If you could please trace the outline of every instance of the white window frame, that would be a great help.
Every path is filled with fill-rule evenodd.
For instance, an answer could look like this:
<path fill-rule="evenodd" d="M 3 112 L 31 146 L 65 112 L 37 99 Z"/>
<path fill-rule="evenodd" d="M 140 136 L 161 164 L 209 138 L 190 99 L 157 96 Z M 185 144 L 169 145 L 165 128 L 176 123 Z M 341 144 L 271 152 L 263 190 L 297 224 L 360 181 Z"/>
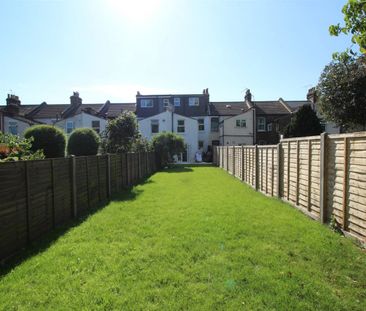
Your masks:
<path fill-rule="evenodd" d="M 189 97 L 189 106 L 199 106 L 199 97 Z"/>
<path fill-rule="evenodd" d="M 260 132 L 266 132 L 266 121 L 265 117 L 258 117 L 257 120 L 257 131 Z"/>
<path fill-rule="evenodd" d="M 177 122 L 177 132 L 180 133 L 185 133 L 185 120 L 183 119 L 178 119 Z M 181 123 L 183 124 L 180 124 Z"/>
<path fill-rule="evenodd" d="M 100 131 L 100 120 L 92 120 L 91 122 L 91 126 L 93 130 L 95 130 L 99 135 Z M 98 126 L 94 126 L 93 123 L 94 122 L 98 122 Z"/>
<path fill-rule="evenodd" d="M 199 140 L 198 143 L 198 147 L 199 151 L 201 148 L 203 151 L 204 147 L 204 141 L 203 140 Z M 200 148 L 200 143 L 202 145 Z"/>
<path fill-rule="evenodd" d="M 17 135 L 18 135 L 18 123 L 15 121 L 9 121 L 9 125 L 8 129 L 10 134 Z M 14 129 L 15 129 L 15 131 L 11 130 Z"/>
<path fill-rule="evenodd" d="M 159 127 L 159 120 L 155 119 L 152 119 L 150 125 L 151 123 L 151 132 L 152 134 L 156 134 L 159 133 L 160 128 Z M 153 131 L 153 125 L 157 125 L 157 132 Z"/>
<path fill-rule="evenodd" d="M 163 100 L 163 104 L 164 108 L 170 107 L 169 106 L 170 102 L 168 98 L 164 98 Z"/>
<path fill-rule="evenodd" d="M 74 121 L 72 121 L 68 120 L 70 121 L 66 121 L 65 127 L 65 131 L 68 135 L 69 134 L 74 130 Z M 69 126 L 71 123 L 71 127 Z"/>
<path fill-rule="evenodd" d="M 198 130 L 201 131 L 205 131 L 205 125 L 204 120 L 205 119 L 202 118 L 198 119 Z"/>
<path fill-rule="evenodd" d="M 140 103 L 141 108 L 152 108 L 153 106 L 153 99 L 148 99 L 144 98 L 146 99 L 142 99 L 141 98 Z"/>
<path fill-rule="evenodd" d="M 181 105 L 181 99 L 179 97 L 175 97 L 174 100 L 174 106 L 176 107 L 180 107 Z"/>

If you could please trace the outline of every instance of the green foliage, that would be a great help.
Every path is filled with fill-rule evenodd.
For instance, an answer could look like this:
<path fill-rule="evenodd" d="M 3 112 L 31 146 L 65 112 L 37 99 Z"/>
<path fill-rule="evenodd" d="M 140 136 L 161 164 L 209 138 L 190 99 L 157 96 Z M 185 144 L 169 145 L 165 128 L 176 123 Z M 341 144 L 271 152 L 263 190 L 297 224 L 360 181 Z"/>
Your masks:
<path fill-rule="evenodd" d="M 0 279 L 0 310 L 210 310 L 269 310 L 364 311 L 366 304 L 366 252 L 357 247 L 352 241 L 336 234 L 323 225 L 277 199 L 267 197 L 247 186 L 218 168 L 200 165 L 180 167 L 154 174 L 147 182 L 117 197 L 104 208 L 77 223 L 72 223 L 72 231 L 65 226 L 40 242 L 34 242 L 25 259 L 16 261 Z"/>
<path fill-rule="evenodd" d="M 162 167 L 164 167 L 173 161 L 172 156 L 185 151 L 185 146 L 184 141 L 182 137 L 175 133 L 168 132 L 164 132 L 158 134 L 153 137 L 152 141 L 152 145 L 157 154 L 160 158 L 160 163 Z"/>
<path fill-rule="evenodd" d="M 114 119 L 109 121 L 106 128 L 105 136 L 103 144 L 103 148 L 105 152 L 112 153 L 116 153 L 127 152 L 131 150 L 134 143 L 140 137 L 137 118 L 133 112 L 124 112 Z"/>
<path fill-rule="evenodd" d="M 144 137 L 140 136 L 133 142 L 131 149 L 132 152 L 148 152 L 153 151 L 153 147 L 151 143 L 146 139 Z"/>
<path fill-rule="evenodd" d="M 302 137 L 307 136 L 318 135 L 322 133 L 322 127 L 320 121 L 315 112 L 310 105 L 305 105 L 300 107 L 298 111 L 295 113 L 287 127 L 285 129 L 284 135 L 286 138 L 291 137 Z"/>
<path fill-rule="evenodd" d="M 342 27 L 339 23 L 336 25 L 332 25 L 328 28 L 331 35 L 336 36 L 340 35 L 341 33 L 346 34 L 352 34 L 351 40 L 353 44 L 357 44 L 361 53 L 366 53 L 366 0 L 348 0 L 348 2 L 343 6 L 342 11 L 344 15 L 344 24 Z M 336 60 L 344 60 L 348 57 L 356 56 L 356 53 L 350 49 L 348 49 L 342 53 L 334 53 L 332 57 Z"/>
<path fill-rule="evenodd" d="M 88 128 L 78 128 L 72 132 L 68 140 L 67 150 L 69 155 L 81 156 L 94 155 L 98 154 L 98 150 L 100 143 L 100 138 L 96 131 L 92 129 Z"/>
<path fill-rule="evenodd" d="M 38 149 L 35 153 L 31 151 L 31 145 L 33 140 L 32 138 L 28 139 L 20 137 L 16 135 L 9 134 L 0 132 L 0 162 L 16 161 L 21 160 L 30 160 L 43 159 L 44 155 L 42 151 Z"/>
<path fill-rule="evenodd" d="M 366 124 L 366 64 L 363 56 L 357 59 L 348 58 L 345 62 L 335 61 L 326 66 L 322 73 L 316 88 L 318 99 L 317 104 L 320 112 L 326 119 L 334 122 L 339 126 L 351 129 L 361 127 L 365 128 Z"/>
<path fill-rule="evenodd" d="M 56 127 L 49 125 L 36 125 L 27 129 L 24 134 L 24 138 L 29 138 L 33 137 L 32 145 L 31 150 L 33 151 L 42 150 L 46 158 L 64 157 L 65 153 L 66 140 L 64 132 L 60 129 Z"/>

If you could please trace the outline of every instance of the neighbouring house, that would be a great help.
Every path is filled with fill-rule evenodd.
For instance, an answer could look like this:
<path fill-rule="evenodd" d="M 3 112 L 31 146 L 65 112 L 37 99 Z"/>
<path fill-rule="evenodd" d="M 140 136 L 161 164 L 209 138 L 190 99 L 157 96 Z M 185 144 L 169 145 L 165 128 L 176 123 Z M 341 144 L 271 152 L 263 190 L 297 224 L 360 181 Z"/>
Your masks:
<path fill-rule="evenodd" d="M 12 95 L 8 95 L 6 106 L 0 106 L 1 118 L 0 122 L 2 131 L 20 135 L 24 132 L 27 127 L 36 124 L 46 124 L 58 126 L 63 129 L 69 135 L 74 129 L 83 127 L 92 128 L 99 133 L 104 131 L 108 120 L 116 117 L 124 111 L 135 111 L 135 103 L 110 103 L 108 100 L 106 103 L 84 104 L 78 92 L 74 92 L 70 99 L 70 104 L 48 104 L 44 102 L 38 105 L 26 105 L 22 104 L 18 96 Z"/>

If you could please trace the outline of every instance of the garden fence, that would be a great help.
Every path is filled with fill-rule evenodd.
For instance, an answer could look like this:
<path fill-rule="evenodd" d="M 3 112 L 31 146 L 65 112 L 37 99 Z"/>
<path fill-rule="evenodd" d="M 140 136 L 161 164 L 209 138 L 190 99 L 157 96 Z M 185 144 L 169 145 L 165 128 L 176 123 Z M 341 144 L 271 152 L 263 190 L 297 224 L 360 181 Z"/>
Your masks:
<path fill-rule="evenodd" d="M 133 185 L 156 171 L 156 161 L 154 152 L 114 154 L 95 156 L 86 156 L 0 163 L 0 261 L 12 255 L 30 243 L 59 225 L 88 211 L 123 189 Z"/>
<path fill-rule="evenodd" d="M 366 243 L 366 132 L 329 135 L 325 133 L 319 136 L 283 139 L 277 145 L 253 146 L 219 146 L 214 149 L 214 163 L 236 177 L 269 196 L 275 196 L 292 204 L 311 217 L 325 223 L 330 221 L 333 217 L 343 231 Z"/>

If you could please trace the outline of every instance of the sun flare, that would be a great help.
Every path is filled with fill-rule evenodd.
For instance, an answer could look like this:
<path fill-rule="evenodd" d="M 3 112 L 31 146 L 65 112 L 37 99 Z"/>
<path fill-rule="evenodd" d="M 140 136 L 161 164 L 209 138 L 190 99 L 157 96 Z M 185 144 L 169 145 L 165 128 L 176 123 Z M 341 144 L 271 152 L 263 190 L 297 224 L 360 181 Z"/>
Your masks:
<path fill-rule="evenodd" d="M 160 6 L 160 0 L 108 0 L 109 5 L 114 12 L 127 19 L 134 22 L 141 21 L 145 21 L 153 17 L 156 13 Z"/>

